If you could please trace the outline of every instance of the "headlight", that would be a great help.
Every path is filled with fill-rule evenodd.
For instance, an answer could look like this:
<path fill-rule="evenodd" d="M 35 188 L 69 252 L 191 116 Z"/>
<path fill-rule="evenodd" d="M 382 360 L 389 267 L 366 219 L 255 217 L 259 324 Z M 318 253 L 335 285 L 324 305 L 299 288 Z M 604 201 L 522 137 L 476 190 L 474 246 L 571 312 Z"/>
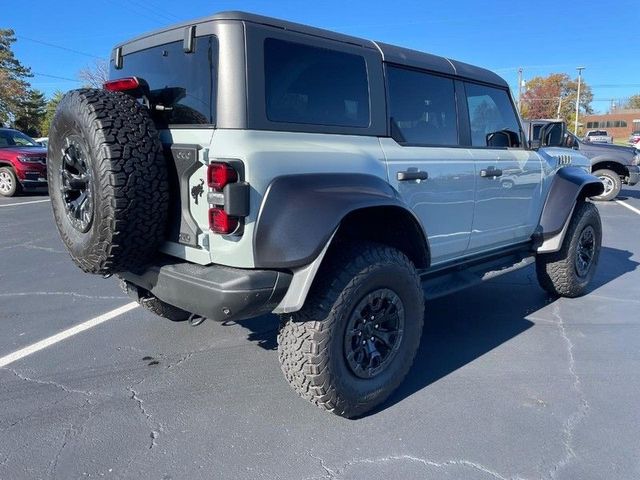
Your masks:
<path fill-rule="evenodd" d="M 17 159 L 22 163 L 39 163 L 41 162 L 41 158 L 37 157 L 30 157 L 22 156 L 18 156 Z"/>

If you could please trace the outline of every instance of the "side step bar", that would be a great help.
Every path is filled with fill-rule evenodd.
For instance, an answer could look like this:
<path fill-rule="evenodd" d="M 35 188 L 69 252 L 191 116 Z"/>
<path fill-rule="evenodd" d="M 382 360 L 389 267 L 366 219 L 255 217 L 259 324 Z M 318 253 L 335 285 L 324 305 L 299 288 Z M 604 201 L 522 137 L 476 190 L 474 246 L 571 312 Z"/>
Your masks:
<path fill-rule="evenodd" d="M 533 263 L 536 259 L 530 249 L 524 249 L 508 252 L 502 252 L 497 256 L 477 261 L 467 266 L 462 265 L 443 268 L 433 271 L 426 270 L 422 275 L 422 284 L 426 299 L 431 300 L 459 291 L 496 277 L 525 267 Z"/>

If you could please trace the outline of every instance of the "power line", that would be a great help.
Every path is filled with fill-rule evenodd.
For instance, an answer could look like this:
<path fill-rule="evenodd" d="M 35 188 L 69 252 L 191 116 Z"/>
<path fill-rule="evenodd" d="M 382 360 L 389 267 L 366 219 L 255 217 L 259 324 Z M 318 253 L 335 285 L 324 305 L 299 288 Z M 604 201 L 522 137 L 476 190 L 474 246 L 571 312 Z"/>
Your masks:
<path fill-rule="evenodd" d="M 80 80 L 76 79 L 48 74 L 40 73 L 36 72 L 32 72 L 33 75 L 38 76 L 56 79 L 65 80 L 79 83 L 83 83 Z"/>
<path fill-rule="evenodd" d="M 58 45 L 43 41 L 27 37 L 20 35 L 16 35 L 16 38 L 44 45 L 53 48 L 55 48 L 73 53 L 97 59 L 104 59 L 104 57 L 97 56 L 89 53 Z"/>

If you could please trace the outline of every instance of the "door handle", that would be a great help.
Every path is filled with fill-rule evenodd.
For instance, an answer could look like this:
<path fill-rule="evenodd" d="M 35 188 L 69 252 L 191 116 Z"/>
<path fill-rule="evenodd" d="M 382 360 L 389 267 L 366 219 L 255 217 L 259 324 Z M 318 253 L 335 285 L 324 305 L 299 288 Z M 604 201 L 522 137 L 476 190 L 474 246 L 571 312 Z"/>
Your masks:
<path fill-rule="evenodd" d="M 396 177 L 398 181 L 422 180 L 428 180 L 428 173 L 423 171 L 398 171 Z"/>
<path fill-rule="evenodd" d="M 501 169 L 496 168 L 492 166 L 485 168 L 480 171 L 480 176 L 484 178 L 490 178 L 502 176 L 503 173 Z"/>

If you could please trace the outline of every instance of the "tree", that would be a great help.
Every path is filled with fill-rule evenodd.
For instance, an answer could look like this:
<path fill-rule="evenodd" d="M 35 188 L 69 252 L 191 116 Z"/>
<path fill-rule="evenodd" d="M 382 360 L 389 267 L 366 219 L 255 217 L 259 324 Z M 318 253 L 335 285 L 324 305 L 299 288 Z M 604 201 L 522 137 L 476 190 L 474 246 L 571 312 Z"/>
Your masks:
<path fill-rule="evenodd" d="M 629 97 L 627 104 L 625 108 L 634 109 L 640 109 L 640 94 L 636 94 Z"/>
<path fill-rule="evenodd" d="M 10 46 L 16 41 L 14 31 L 10 29 L 0 29 L 0 124 L 7 123 L 13 119 L 21 104 L 26 98 L 29 86 L 29 84 L 25 79 L 32 76 L 29 68 L 23 66 L 16 58 Z"/>
<path fill-rule="evenodd" d="M 44 94 L 37 90 L 29 90 L 25 98 L 19 105 L 15 114 L 15 120 L 13 123 L 15 127 L 28 135 L 35 137 L 41 136 L 41 127 L 43 119 L 45 115 L 45 108 L 47 103 Z"/>
<path fill-rule="evenodd" d="M 56 91 L 51 99 L 46 104 L 44 116 L 41 123 L 40 128 L 41 134 L 44 136 L 48 136 L 49 134 L 50 127 L 58 105 L 62 99 L 64 95 L 64 93 L 60 91 Z"/>
<path fill-rule="evenodd" d="M 109 64 L 104 60 L 96 60 L 93 64 L 81 69 L 78 73 L 78 78 L 83 81 L 86 87 L 98 88 L 102 88 L 104 83 L 109 79 Z"/>
<path fill-rule="evenodd" d="M 522 97 L 521 113 L 523 117 L 532 119 L 553 118 L 559 117 L 565 121 L 570 127 L 575 121 L 575 108 L 578 84 L 577 79 L 573 80 L 566 74 L 558 73 L 543 77 L 535 77 L 527 82 L 526 91 Z M 590 114 L 593 112 L 591 105 L 593 94 L 590 87 L 582 80 L 580 92 L 580 115 Z"/>

